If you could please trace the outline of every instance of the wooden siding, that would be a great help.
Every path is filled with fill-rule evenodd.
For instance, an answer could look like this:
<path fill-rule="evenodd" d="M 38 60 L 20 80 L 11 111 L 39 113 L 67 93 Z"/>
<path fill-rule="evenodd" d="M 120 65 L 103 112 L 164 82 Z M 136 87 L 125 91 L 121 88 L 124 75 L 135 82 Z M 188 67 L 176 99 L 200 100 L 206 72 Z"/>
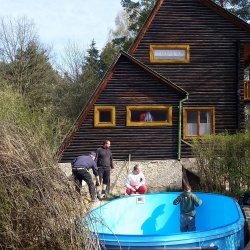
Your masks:
<path fill-rule="evenodd" d="M 124 57 L 123 57 L 116 69 L 109 82 L 103 90 L 96 101 L 94 105 L 107 105 L 116 107 L 116 124 L 115 128 L 101 128 L 93 127 L 93 123 L 94 107 L 91 108 L 84 121 L 72 139 L 69 145 L 65 150 L 62 157 L 61 162 L 69 162 L 79 155 L 95 150 L 102 145 L 103 139 L 110 139 L 112 152 L 115 159 L 129 160 L 128 159 L 130 153 L 132 160 L 157 159 L 177 159 L 178 147 L 178 109 L 179 101 L 185 97 L 172 89 L 160 82 L 139 68 Z M 160 126 L 148 127 L 126 127 L 126 105 L 165 105 L 172 106 L 173 110 L 173 125 L 164 127 Z"/>
<path fill-rule="evenodd" d="M 157 4 L 151 14 L 131 48 L 129 53 L 134 57 L 119 57 L 113 64 L 110 70 L 86 108 L 80 116 L 75 133 L 68 140 L 62 148 L 66 147 L 62 156 L 61 162 L 69 162 L 78 155 L 94 150 L 102 145 L 103 139 L 110 139 L 112 151 L 115 159 L 128 160 L 129 154 L 133 160 L 177 159 L 178 145 L 178 137 L 179 101 L 183 99 L 188 91 L 189 99 L 183 103 L 183 107 L 215 107 L 215 133 L 227 132 L 232 133 L 243 130 L 245 126 L 244 105 L 244 66 L 246 66 L 246 59 L 249 55 L 250 37 L 250 26 L 208 0 L 158 0 Z M 173 106 L 173 126 L 137 127 L 126 127 L 126 109 L 127 105 L 162 105 Z M 150 45 L 189 45 L 190 59 L 189 63 L 166 63 L 150 62 Z M 94 127 L 94 105 L 101 105 L 116 106 L 116 126 L 108 128 L 102 127 Z M 192 157 L 190 143 L 192 141 L 181 141 L 181 158 Z M 165 84 L 164 77 L 170 80 L 172 84 Z"/>
<path fill-rule="evenodd" d="M 190 93 L 188 101 L 183 103 L 184 107 L 197 107 L 208 106 L 215 107 L 215 130 L 217 134 L 226 131 L 230 133 L 234 133 L 244 128 L 244 76 L 243 49 L 239 43 L 242 39 L 250 42 L 250 33 L 237 27 L 234 23 L 211 10 L 198 1 L 194 0 L 176 0 L 174 1 L 164 1 L 139 43 L 132 55 L 137 59 L 142 62 Z M 150 63 L 149 50 L 151 44 L 182 44 L 190 46 L 190 63 L 186 64 L 182 63 Z M 191 157 L 190 148 L 185 142 L 182 146 L 182 157 Z M 240 90 L 240 95 L 238 95 L 238 87 Z"/>

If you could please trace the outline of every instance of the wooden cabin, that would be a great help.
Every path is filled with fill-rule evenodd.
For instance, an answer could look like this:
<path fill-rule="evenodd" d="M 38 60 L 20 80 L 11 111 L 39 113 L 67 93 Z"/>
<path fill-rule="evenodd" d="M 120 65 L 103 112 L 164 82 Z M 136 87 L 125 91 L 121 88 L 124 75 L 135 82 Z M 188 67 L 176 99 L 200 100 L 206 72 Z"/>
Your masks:
<path fill-rule="evenodd" d="M 129 154 L 133 160 L 159 160 L 178 159 L 192 157 L 190 143 L 195 138 L 210 134 L 227 132 L 232 133 L 245 130 L 245 117 L 244 110 L 250 99 L 249 65 L 250 61 L 250 25 L 230 13 L 210 0 L 158 0 L 155 6 L 127 54 L 121 51 L 100 83 L 87 104 L 79 116 L 74 129 L 62 144 L 59 153 L 61 162 L 69 162 L 80 154 L 94 150 L 102 145 L 104 139 L 110 139 L 114 159 L 119 160 L 128 159 Z"/>

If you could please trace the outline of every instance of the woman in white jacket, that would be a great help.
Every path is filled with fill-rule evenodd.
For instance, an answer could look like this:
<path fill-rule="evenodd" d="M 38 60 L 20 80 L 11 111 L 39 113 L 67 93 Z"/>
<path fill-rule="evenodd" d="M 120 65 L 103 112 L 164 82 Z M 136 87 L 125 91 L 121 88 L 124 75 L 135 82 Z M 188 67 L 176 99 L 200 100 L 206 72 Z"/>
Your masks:
<path fill-rule="evenodd" d="M 145 194 L 147 192 L 147 188 L 145 184 L 145 177 L 141 170 L 141 165 L 137 164 L 134 167 L 132 172 L 127 175 L 125 183 L 126 189 L 126 193 L 129 195 L 137 193 L 141 194 Z"/>

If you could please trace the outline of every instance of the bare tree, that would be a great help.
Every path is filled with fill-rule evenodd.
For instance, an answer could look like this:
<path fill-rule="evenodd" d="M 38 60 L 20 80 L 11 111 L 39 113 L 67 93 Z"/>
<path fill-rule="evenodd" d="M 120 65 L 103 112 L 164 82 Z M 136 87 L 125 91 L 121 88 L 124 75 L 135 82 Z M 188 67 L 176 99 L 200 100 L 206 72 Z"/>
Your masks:
<path fill-rule="evenodd" d="M 113 38 L 117 38 L 125 36 L 131 36 L 131 34 L 129 34 L 129 29 L 128 31 L 129 23 L 129 18 L 128 14 L 124 11 L 120 11 L 117 15 L 115 19 L 116 30 L 111 29 L 109 33 L 109 41 L 111 42 Z"/>
<path fill-rule="evenodd" d="M 0 19 L 0 56 L 1 64 L 0 71 L 3 78 L 21 94 L 24 95 L 28 93 L 33 85 L 37 85 L 43 81 L 48 75 L 48 70 L 51 74 L 52 68 L 49 62 L 49 58 L 50 48 L 45 49 L 39 42 L 39 38 L 36 31 L 34 23 L 25 17 L 21 17 L 16 19 L 9 17 Z"/>
<path fill-rule="evenodd" d="M 61 74 L 68 78 L 71 82 L 76 83 L 82 73 L 82 68 L 85 62 L 86 50 L 86 48 L 77 44 L 76 42 L 71 40 L 68 43 L 64 50 L 64 55 L 61 55 L 61 65 L 58 66 L 59 70 Z"/>
<path fill-rule="evenodd" d="M 31 42 L 36 43 L 38 38 L 35 30 L 35 26 L 33 22 L 28 20 L 26 17 L 19 18 L 17 19 L 13 19 L 9 17 L 7 18 L 2 17 L 0 20 L 0 40 L 1 52 L 0 56 L 2 61 L 8 63 L 14 62 L 16 58 L 17 53 L 20 51 L 25 51 L 28 47 Z"/>
<path fill-rule="evenodd" d="M 129 14 L 125 11 L 120 11 L 122 12 L 119 12 L 115 20 L 116 29 L 111 29 L 109 33 L 109 41 L 116 47 L 120 49 L 122 49 L 126 51 L 128 50 L 131 44 L 134 39 L 135 35 L 135 33 L 129 29 L 131 22 L 129 18 Z"/>

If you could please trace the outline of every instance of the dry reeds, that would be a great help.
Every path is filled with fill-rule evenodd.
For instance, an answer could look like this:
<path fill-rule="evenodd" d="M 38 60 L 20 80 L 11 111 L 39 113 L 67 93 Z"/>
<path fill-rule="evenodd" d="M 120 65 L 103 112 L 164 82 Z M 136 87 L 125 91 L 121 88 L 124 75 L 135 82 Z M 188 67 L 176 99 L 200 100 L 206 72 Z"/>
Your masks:
<path fill-rule="evenodd" d="M 0 249 L 66 249 L 99 249 L 98 243 L 98 239 L 93 236 L 89 229 L 88 218 L 89 205 L 79 196 L 67 178 L 56 165 L 48 147 L 42 136 L 34 134 L 26 129 L 5 123 L 0 123 L 0 188 Z"/>

